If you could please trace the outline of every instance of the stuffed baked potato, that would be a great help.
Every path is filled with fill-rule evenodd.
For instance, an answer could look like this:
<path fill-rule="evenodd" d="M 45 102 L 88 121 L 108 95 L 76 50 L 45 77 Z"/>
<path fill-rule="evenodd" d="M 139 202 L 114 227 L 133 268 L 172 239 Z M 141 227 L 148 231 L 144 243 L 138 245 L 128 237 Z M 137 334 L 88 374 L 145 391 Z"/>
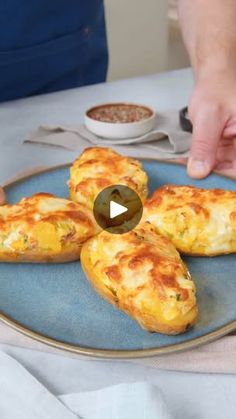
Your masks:
<path fill-rule="evenodd" d="M 128 233 L 122 234 L 111 234 L 105 231 L 90 239 L 83 245 L 81 253 L 81 263 L 86 276 L 101 296 L 131 316 L 145 329 L 151 332 L 159 332 L 169 334 L 177 334 L 185 331 L 195 322 L 197 315 L 197 309 L 195 293 L 195 286 L 186 267 L 182 261 L 177 251 L 169 239 L 158 234 L 150 223 L 144 223 Z"/>
<path fill-rule="evenodd" d="M 151 222 L 158 230 L 162 234 L 168 236 L 179 251 L 191 255 L 211 256 L 236 252 L 236 191 L 229 191 L 218 189 L 207 190 L 198 188 L 191 186 L 183 186 L 167 185 L 156 190 L 151 198 L 145 203 L 143 215 L 143 220 Z"/>
<path fill-rule="evenodd" d="M 131 158 L 122 156 L 110 148 L 92 147 L 84 150 L 84 151 L 74 162 L 70 169 L 70 179 L 68 183 L 71 199 L 91 209 L 98 194 L 107 187 L 113 185 L 124 185 L 129 187 L 135 191 L 139 196 L 142 202 L 146 201 L 147 191 L 147 176 L 142 167 L 140 162 Z"/>
<path fill-rule="evenodd" d="M 50 194 L 40 193 L 28 198 L 23 198 L 18 204 L 0 206 L 0 261 L 9 262 L 66 262 L 79 259 L 82 243 L 95 234 L 98 233 L 99 229 L 90 211 L 79 204 L 65 199 L 57 198 Z"/>

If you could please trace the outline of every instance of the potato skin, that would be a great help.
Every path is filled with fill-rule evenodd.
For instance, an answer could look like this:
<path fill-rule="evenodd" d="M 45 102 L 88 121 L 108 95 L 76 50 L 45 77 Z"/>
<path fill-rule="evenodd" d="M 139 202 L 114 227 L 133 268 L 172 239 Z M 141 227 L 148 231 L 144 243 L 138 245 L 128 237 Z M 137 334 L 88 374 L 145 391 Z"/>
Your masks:
<path fill-rule="evenodd" d="M 202 189 L 191 186 L 184 186 L 166 185 L 156 190 L 151 198 L 144 204 L 143 220 L 151 222 L 156 227 L 160 233 L 169 237 L 177 249 L 181 252 L 189 255 L 202 256 L 214 256 L 222 254 L 227 254 L 236 252 L 236 191 L 227 191 L 220 189 Z"/>
<path fill-rule="evenodd" d="M 197 309 L 194 284 L 187 269 L 173 245 L 168 238 L 159 235 L 149 223 L 144 223 L 128 233 L 113 235 L 105 231 L 90 239 L 83 245 L 81 253 L 81 261 L 82 267 L 88 279 L 100 295 L 136 320 L 146 331 L 170 334 L 178 334 L 184 332 L 195 322 L 197 315 Z"/>
<path fill-rule="evenodd" d="M 113 185 L 125 185 L 137 192 L 142 202 L 146 201 L 147 193 L 147 176 L 142 167 L 140 162 L 131 158 L 122 156 L 110 148 L 94 147 L 86 148 L 83 152 L 74 162 L 70 169 L 70 179 L 68 183 L 71 199 L 84 205 L 91 209 L 93 208 L 93 204 L 98 194 L 107 187 Z"/>
<path fill-rule="evenodd" d="M 33 262 L 42 263 L 55 262 L 59 263 L 71 261 L 79 259 L 82 244 L 89 238 L 100 231 L 90 211 L 82 207 L 81 205 L 65 199 L 57 198 L 50 194 L 40 193 L 27 198 L 23 198 L 18 204 L 12 205 L 5 205 L 0 207 L 0 262 Z"/>

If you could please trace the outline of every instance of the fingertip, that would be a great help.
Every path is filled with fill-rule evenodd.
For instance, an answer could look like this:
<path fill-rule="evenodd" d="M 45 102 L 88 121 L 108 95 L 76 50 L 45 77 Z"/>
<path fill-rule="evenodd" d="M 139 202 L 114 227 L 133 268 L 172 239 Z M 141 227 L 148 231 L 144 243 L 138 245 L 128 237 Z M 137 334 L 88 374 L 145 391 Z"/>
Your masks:
<path fill-rule="evenodd" d="M 190 157 L 188 161 L 187 168 L 187 172 L 189 176 L 196 179 L 200 179 L 204 178 L 209 175 L 209 174 L 211 170 L 210 165 L 205 161 L 197 160 Z"/>
<path fill-rule="evenodd" d="M 1 187 L 0 190 L 0 205 L 4 204 L 5 200 L 5 194 L 3 189 Z"/>

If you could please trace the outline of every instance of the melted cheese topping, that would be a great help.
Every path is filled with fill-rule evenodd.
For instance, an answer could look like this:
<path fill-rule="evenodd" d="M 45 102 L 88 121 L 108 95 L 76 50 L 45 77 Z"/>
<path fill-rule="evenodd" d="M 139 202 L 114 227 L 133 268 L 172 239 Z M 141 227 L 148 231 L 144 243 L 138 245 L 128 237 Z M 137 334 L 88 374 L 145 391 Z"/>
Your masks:
<path fill-rule="evenodd" d="M 215 255 L 236 252 L 236 191 L 226 191 L 218 189 L 206 190 L 197 188 L 190 186 L 175 186 L 169 185 L 156 190 L 152 197 L 147 201 L 144 207 L 143 220 L 151 222 L 163 234 L 169 237 L 179 251 L 189 254 L 204 255 Z"/>
<path fill-rule="evenodd" d="M 184 330 L 195 321 L 197 313 L 195 291 L 195 287 L 188 271 L 175 248 L 168 238 L 159 235 L 148 222 L 128 233 L 113 235 L 104 231 L 87 242 L 82 249 L 81 259 L 82 265 L 91 281 L 100 294 L 133 317 L 145 328 L 151 331 L 162 331 L 166 333 L 178 333 Z"/>
<path fill-rule="evenodd" d="M 70 195 L 73 200 L 87 206 L 91 209 L 93 208 L 93 203 L 100 191 L 109 186 L 118 184 L 127 186 L 129 187 L 139 194 L 141 200 L 144 202 L 147 195 L 147 176 L 142 167 L 141 163 L 136 160 L 126 157 L 120 155 L 111 149 L 109 148 L 93 147 L 85 150 L 74 162 L 70 170 L 70 179 L 68 183 L 70 191 Z"/>

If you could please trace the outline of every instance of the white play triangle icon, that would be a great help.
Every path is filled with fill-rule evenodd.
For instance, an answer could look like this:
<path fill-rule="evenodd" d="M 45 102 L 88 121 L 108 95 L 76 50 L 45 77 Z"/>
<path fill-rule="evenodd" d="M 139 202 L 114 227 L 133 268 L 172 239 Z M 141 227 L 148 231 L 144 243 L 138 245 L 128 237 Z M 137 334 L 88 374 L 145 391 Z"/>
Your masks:
<path fill-rule="evenodd" d="M 119 204 L 114 201 L 110 201 L 110 218 L 112 219 L 128 211 L 128 210 L 129 209 L 124 206 Z"/>

